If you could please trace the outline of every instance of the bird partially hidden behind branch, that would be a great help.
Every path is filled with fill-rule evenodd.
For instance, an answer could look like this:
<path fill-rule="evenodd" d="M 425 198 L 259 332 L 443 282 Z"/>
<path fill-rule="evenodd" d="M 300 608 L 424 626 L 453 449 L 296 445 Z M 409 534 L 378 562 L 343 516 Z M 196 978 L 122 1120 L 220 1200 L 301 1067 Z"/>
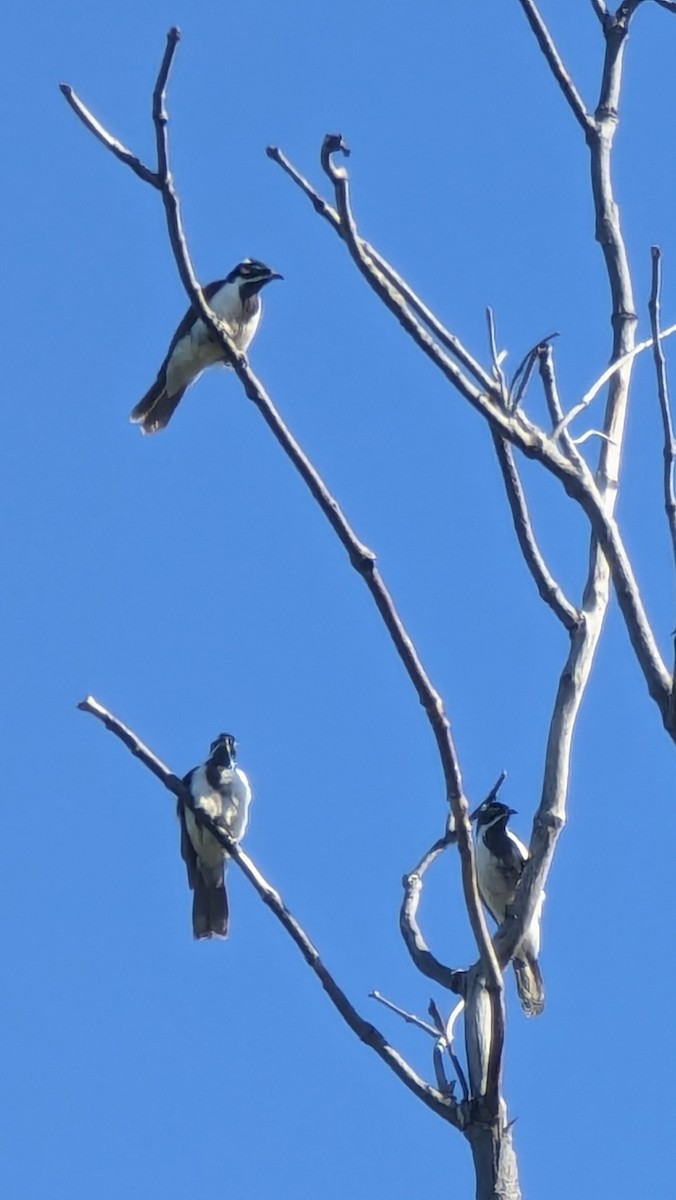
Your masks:
<path fill-rule="evenodd" d="M 177 809 L 181 830 L 181 853 L 186 864 L 189 885 L 193 893 L 193 934 L 196 939 L 227 936 L 229 924 L 229 910 L 225 879 L 229 855 L 212 834 L 200 825 L 191 811 L 179 799 Z M 208 761 L 188 772 L 183 781 L 193 798 L 196 808 L 206 813 L 238 843 L 243 837 L 247 827 L 252 794 L 247 776 L 236 764 L 236 740 L 231 734 L 223 733 L 212 742 Z"/>
<path fill-rule="evenodd" d="M 516 888 L 529 855 L 525 846 L 506 826 L 515 811 L 491 796 L 472 815 L 471 820 L 476 821 L 475 836 L 477 881 L 483 903 L 499 926 L 504 921 L 507 909 L 514 900 Z M 537 1016 L 543 1012 L 545 1000 L 544 986 L 539 964 L 541 914 L 545 896 L 542 892 L 532 920 L 514 955 L 513 962 L 518 995 L 526 1016 Z"/>
<path fill-rule="evenodd" d="M 194 307 L 190 307 L 175 332 L 154 383 L 130 414 L 130 420 L 141 425 L 144 434 L 156 433 L 167 425 L 185 392 L 207 367 L 217 363 L 228 365 L 223 353 Z M 245 354 L 257 331 L 262 313 L 261 289 L 269 282 L 283 277 L 257 260 L 244 259 L 223 279 L 212 282 L 204 287 L 203 294 L 216 316 L 225 323 L 232 340 L 239 351 Z"/>

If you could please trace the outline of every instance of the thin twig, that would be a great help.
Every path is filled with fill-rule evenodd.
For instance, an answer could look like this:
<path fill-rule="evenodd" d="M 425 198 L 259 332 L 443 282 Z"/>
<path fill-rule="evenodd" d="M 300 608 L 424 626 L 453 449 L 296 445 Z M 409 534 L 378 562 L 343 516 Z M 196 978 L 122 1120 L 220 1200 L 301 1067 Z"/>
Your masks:
<path fill-rule="evenodd" d="M 535 365 L 544 348 L 555 338 L 559 336 L 558 332 L 554 332 L 539 340 L 537 344 L 531 348 L 523 358 L 515 371 L 509 386 L 509 411 L 517 410 L 523 399 Z"/>
<path fill-rule="evenodd" d="M 585 134 L 593 123 L 581 96 L 564 64 L 544 21 L 533 0 L 519 0 L 519 1 L 542 52 L 572 112 Z"/>
<path fill-rule="evenodd" d="M 448 1080 L 443 1067 L 443 1052 L 448 1053 L 457 1075 L 465 1100 L 469 1100 L 469 1090 L 464 1070 L 453 1048 L 453 1029 L 457 1018 L 464 1009 L 464 1000 L 460 1000 L 451 1013 L 448 1022 L 444 1022 L 434 1001 L 430 1000 L 428 1010 L 435 1023 L 431 1025 L 389 1000 L 376 990 L 368 995 L 398 1015 L 406 1022 L 419 1028 L 435 1039 L 434 1060 L 435 1073 L 440 1091 L 445 1094 L 453 1092 L 453 1085 Z"/>
<path fill-rule="evenodd" d="M 430 1035 L 435 1039 L 439 1038 L 439 1033 L 438 1029 L 389 1000 L 376 990 L 369 993 L 369 997 L 377 1001 L 402 1018 L 406 1023 L 414 1025 Z"/>
<path fill-rule="evenodd" d="M 368 241 L 360 237 L 360 243 L 363 251 L 383 274 L 391 285 L 400 292 L 405 302 L 428 327 L 434 336 L 468 370 L 472 373 L 483 388 L 489 389 L 492 385 L 491 377 L 463 345 L 458 338 L 447 329 L 432 311 L 417 295 L 408 283 Z M 316 212 L 328 222 L 340 237 L 344 237 L 341 223 L 337 210 L 327 203 L 277 146 L 268 146 L 266 152 L 269 158 L 278 164 L 308 198 Z"/>
<path fill-rule="evenodd" d="M 438 1038 L 433 1049 L 433 1064 L 438 1088 L 441 1093 L 454 1097 L 454 1083 L 447 1078 L 444 1063 L 444 1046 L 442 1040 Z"/>
<path fill-rule="evenodd" d="M 606 383 L 621 370 L 632 362 L 641 353 L 653 346 L 655 340 L 651 337 L 637 344 L 632 349 L 610 364 L 576 405 L 565 414 L 554 429 L 551 435 L 551 440 L 555 443 L 568 428 L 572 421 L 589 406 Z M 659 333 L 660 342 L 676 333 L 676 323 Z"/>
<path fill-rule="evenodd" d="M 663 477 L 664 503 L 671 539 L 673 556 L 676 565 L 676 492 L 674 484 L 674 470 L 676 462 L 676 445 L 670 403 L 665 356 L 660 341 L 661 335 L 659 327 L 661 282 L 661 250 L 654 245 L 651 249 L 652 261 L 652 278 L 649 308 L 657 386 L 664 438 L 663 453 L 664 466 Z"/>
<path fill-rule="evenodd" d="M 440 1042 L 445 1048 L 453 1064 L 465 1101 L 470 1101 L 470 1092 L 465 1072 L 460 1061 L 453 1048 L 454 1038 L 454 1028 L 457 1020 L 465 1007 L 465 1002 L 462 998 L 450 1013 L 448 1020 L 444 1022 L 434 1000 L 430 999 L 428 1011 L 434 1021 L 440 1036 Z"/>
<path fill-rule="evenodd" d="M 563 419 L 563 410 L 559 394 L 558 386 L 554 364 L 554 350 L 550 344 L 543 344 L 538 350 L 538 367 L 547 406 L 552 426 L 557 427 Z M 569 433 L 564 429 L 561 438 L 562 445 L 566 453 L 573 463 L 579 470 L 583 470 L 584 461 L 579 453 L 575 448 L 574 442 Z"/>
<path fill-rule="evenodd" d="M 490 305 L 486 309 L 486 316 L 489 339 L 489 345 L 493 367 L 494 380 L 498 383 L 503 407 L 508 408 L 509 391 L 502 365 L 507 353 L 498 351 L 494 313 Z"/>
<path fill-rule="evenodd" d="M 572 444 L 576 447 L 582 445 L 591 438 L 596 437 L 605 442 L 610 444 L 613 443 L 613 439 L 603 431 L 594 429 L 589 429 L 579 436 L 572 439 Z"/>
<path fill-rule="evenodd" d="M 290 913 L 277 890 L 272 887 L 242 848 L 202 810 L 196 808 L 190 791 L 174 773 L 125 725 L 90 695 L 77 705 L 79 709 L 96 717 L 176 796 L 193 812 L 197 820 L 235 861 L 263 901 L 288 933 L 319 980 L 334 1006 L 354 1033 L 381 1058 L 408 1088 L 430 1108 L 453 1125 L 460 1126 L 455 1104 L 448 1097 L 424 1082 L 398 1052 L 393 1049 L 378 1030 L 358 1013 L 323 962 L 317 949 L 297 919 Z"/>
<path fill-rule="evenodd" d="M 541 597 L 568 631 L 575 628 L 579 621 L 580 614 L 567 598 L 549 569 L 535 538 L 524 490 L 519 474 L 512 446 L 492 430 L 492 438 L 505 489 L 515 531 L 523 558 Z"/>
<path fill-rule="evenodd" d="M 129 150 L 117 139 L 111 136 L 79 98 L 68 84 L 63 83 L 58 86 L 61 92 L 74 112 L 91 133 L 100 141 L 121 161 L 131 168 L 143 181 L 156 188 L 161 186 L 157 173 L 151 170 L 142 163 L 140 159 Z"/>
<path fill-rule="evenodd" d="M 661 346 L 659 325 L 661 301 L 661 250 L 654 245 L 651 249 L 652 261 L 652 280 L 649 304 L 650 319 L 654 345 L 653 350 L 659 402 L 663 428 L 663 480 L 664 504 L 671 540 L 673 557 L 676 566 L 676 493 L 674 481 L 674 473 L 676 462 L 676 446 L 671 409 L 665 356 Z M 675 663 L 669 709 L 669 724 L 672 729 L 676 728 L 676 637 L 674 643 L 674 659 Z"/>

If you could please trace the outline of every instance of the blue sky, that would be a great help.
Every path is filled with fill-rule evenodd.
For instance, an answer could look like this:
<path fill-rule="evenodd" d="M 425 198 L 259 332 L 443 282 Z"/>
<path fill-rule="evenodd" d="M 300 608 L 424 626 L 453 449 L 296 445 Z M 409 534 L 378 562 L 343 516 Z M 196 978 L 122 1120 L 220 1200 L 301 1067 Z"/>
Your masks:
<path fill-rule="evenodd" d="M 149 97 L 170 24 L 183 30 L 169 97 L 173 159 L 193 261 L 205 282 L 252 254 L 285 274 L 270 290 L 251 362 L 378 562 L 451 717 L 470 799 L 479 801 L 504 767 L 518 831 L 527 836 L 540 785 L 546 728 L 567 642 L 521 564 L 486 429 L 409 343 L 354 270 L 337 238 L 263 152 L 275 142 L 326 192 L 317 156 L 324 133 L 342 131 L 352 148 L 353 201 L 362 230 L 485 362 L 485 304 L 492 304 L 510 364 L 554 328 L 561 388 L 568 407 L 605 367 L 610 352 L 607 289 L 593 228 L 585 147 L 515 2 L 477 5 L 344 0 L 338 11 L 307 2 L 120 4 L 39 3 L 9 12 L 5 31 L 6 295 L 5 429 L 2 440 L 5 787 L 0 848 L 3 881 L 3 1195 L 16 1200 L 242 1194 L 269 1199 L 472 1192 L 470 1155 L 462 1139 L 416 1102 L 343 1025 L 284 933 L 233 869 L 229 943 L 195 945 L 171 796 L 75 703 L 92 691 L 180 773 L 202 760 L 215 733 L 232 728 L 256 793 L 247 848 L 308 930 L 351 999 L 430 1078 L 429 1044 L 366 997 L 373 988 L 422 1013 L 432 990 L 410 965 L 397 930 L 401 877 L 444 826 L 444 788 L 430 730 L 360 579 L 235 380 L 215 370 L 188 394 L 166 434 L 143 440 L 126 415 L 150 383 L 186 302 L 167 243 L 160 198 L 103 150 L 73 118 L 56 87 L 69 81 L 106 125 L 143 157 L 154 153 Z M 613 606 L 576 736 L 568 824 L 548 887 L 543 956 L 549 1007 L 539 1022 L 523 1021 L 510 982 L 505 1084 L 526 1196 L 667 1195 L 672 1178 L 673 970 L 673 757 Z M 676 320 L 674 77 L 675 20 L 647 3 L 631 33 L 615 174 L 645 337 L 651 242 L 665 257 L 664 324 Z M 619 515 L 665 656 L 674 624 L 674 582 L 661 498 L 661 438 L 653 379 L 647 358 L 637 371 Z M 532 464 L 524 471 L 542 544 L 574 598 L 586 567 L 586 522 Z M 431 872 L 421 915 L 429 941 L 442 959 L 459 966 L 473 955 L 452 853 Z M 590 4 L 542 5 L 586 100 L 597 96 L 603 42 Z"/>

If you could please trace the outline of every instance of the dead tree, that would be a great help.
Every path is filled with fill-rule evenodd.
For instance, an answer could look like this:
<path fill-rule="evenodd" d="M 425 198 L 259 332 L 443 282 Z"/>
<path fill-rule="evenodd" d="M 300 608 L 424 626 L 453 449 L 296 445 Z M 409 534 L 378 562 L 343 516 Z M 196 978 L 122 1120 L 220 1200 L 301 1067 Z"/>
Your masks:
<path fill-rule="evenodd" d="M 490 358 L 484 366 L 359 232 L 353 209 L 350 177 L 342 159 L 350 152 L 341 135 L 326 135 L 319 157 L 332 195 L 327 201 L 276 146 L 266 150 L 340 238 L 362 276 L 420 350 L 486 422 L 495 449 L 519 546 L 539 593 L 569 637 L 550 722 L 540 800 L 534 819 L 529 858 L 511 914 L 491 940 L 478 894 L 468 803 L 445 705 L 427 673 L 379 571 L 373 551 L 359 540 L 328 488 L 287 427 L 265 389 L 207 305 L 191 265 L 168 155 L 166 88 L 180 33 L 171 29 L 153 96 L 152 112 L 158 153 L 155 168 L 144 164 L 103 127 L 67 84 L 61 90 L 81 121 L 115 155 L 161 195 L 172 249 L 185 290 L 280 446 L 309 489 L 367 587 L 428 718 L 442 765 L 450 809 L 447 831 L 405 878 L 400 920 L 405 943 L 417 970 L 459 999 L 447 1020 L 433 1004 L 428 1022 L 374 995 L 433 1039 L 434 1085 L 423 1080 L 372 1024 L 361 1016 L 324 964 L 311 939 L 244 851 L 206 818 L 200 818 L 225 847 L 292 938 L 346 1023 L 424 1104 L 465 1136 L 472 1150 L 479 1199 L 515 1200 L 521 1193 L 501 1075 L 505 1027 L 502 974 L 518 947 L 540 899 L 565 820 L 573 734 L 607 612 L 612 582 L 636 659 L 669 737 L 676 741 L 676 705 L 673 675 L 662 660 L 614 514 L 634 361 L 639 352 L 653 346 L 664 435 L 664 501 L 676 560 L 675 448 L 661 341 L 676 329 L 659 330 L 660 252 L 653 247 L 653 284 L 650 308 L 652 339 L 637 345 L 634 293 L 611 172 L 613 142 L 618 123 L 624 53 L 630 24 L 646 0 L 627 0 L 611 12 L 603 0 L 591 0 L 605 49 L 598 102 L 593 112 L 582 98 L 532 0 L 518 1 L 589 152 L 597 239 L 604 257 L 610 292 L 611 351 L 609 368 L 579 401 L 566 407 L 559 393 L 551 337 L 534 344 L 511 380 L 506 377 L 492 314 L 488 314 Z M 521 454 L 539 463 L 586 514 L 590 528 L 589 570 L 580 599 L 566 597 L 538 547 L 518 469 Z M 477 962 L 468 970 L 446 966 L 428 948 L 416 918 L 426 870 L 449 845 L 457 845 L 467 914 L 476 943 Z M 193 802 L 182 784 L 121 722 L 90 697 L 79 706 L 100 718 L 190 808 Z M 607 394 L 601 427 L 574 435 L 573 425 L 603 388 Z M 536 373 L 547 405 L 549 427 L 538 426 L 525 409 Z M 464 1025 L 465 1067 L 457 1051 L 453 1031 L 461 1011 Z M 673 0 L 653 0 L 674 15 Z M 458 1082 L 446 1076 L 449 1062 Z"/>

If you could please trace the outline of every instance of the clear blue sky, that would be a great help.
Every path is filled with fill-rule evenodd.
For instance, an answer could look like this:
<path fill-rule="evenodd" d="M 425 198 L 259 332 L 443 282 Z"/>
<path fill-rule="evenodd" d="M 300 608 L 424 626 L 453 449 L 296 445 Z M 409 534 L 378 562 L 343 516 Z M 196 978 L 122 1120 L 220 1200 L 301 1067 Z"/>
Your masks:
<path fill-rule="evenodd" d="M 149 97 L 170 24 L 184 31 L 170 90 L 173 158 L 193 260 L 203 281 L 223 275 L 243 255 L 259 256 L 286 276 L 271 288 L 251 361 L 364 540 L 371 546 L 451 716 L 471 801 L 480 800 L 504 766 L 517 829 L 527 837 L 539 792 L 546 729 L 566 641 L 519 560 L 487 431 L 407 341 L 355 271 L 340 243 L 263 151 L 275 141 L 324 189 L 317 153 L 324 133 L 341 131 L 350 143 L 355 208 L 363 231 L 485 361 L 484 305 L 492 304 L 510 364 L 554 329 L 564 402 L 570 406 L 605 367 L 610 349 L 607 288 L 593 229 L 585 147 L 514 0 L 472 5 L 345 0 L 337 9 L 314 3 L 38 3 L 10 10 L 4 28 L 5 420 L 0 446 L 3 505 L 4 798 L 0 839 L 4 960 L 1 1185 L 7 1200 L 104 1200 L 192 1195 L 315 1198 L 473 1194 L 469 1152 L 461 1138 L 421 1106 L 340 1021 L 288 938 L 233 869 L 230 942 L 195 945 L 171 796 L 75 703 L 90 691 L 128 722 L 179 773 L 202 761 L 216 732 L 233 729 L 256 794 L 247 848 L 305 925 L 351 998 L 429 1078 L 428 1042 L 366 998 L 372 987 L 423 1013 L 432 989 L 411 967 L 397 930 L 401 875 L 444 827 L 444 788 L 430 730 L 359 578 L 234 378 L 216 370 L 187 396 L 166 434 L 143 440 L 126 416 L 151 381 L 186 302 L 167 243 L 160 198 L 105 152 L 77 122 L 56 90 L 63 79 L 140 155 L 153 155 Z M 613 608 L 576 737 L 568 825 L 549 884 L 543 957 L 549 1007 L 539 1022 L 523 1021 L 510 983 L 505 1085 L 527 1197 L 666 1196 L 673 1182 L 673 850 L 676 834 L 672 754 Z M 645 332 L 651 242 L 665 251 L 664 324 L 676 318 L 675 18 L 647 3 L 633 25 L 615 173 Z M 676 620 L 673 577 L 661 500 L 661 441 L 649 362 L 638 371 L 619 513 L 665 655 Z M 572 595 L 585 574 L 586 524 L 533 466 L 525 472 L 544 549 Z M 473 955 L 451 853 L 431 874 L 421 918 L 439 957 L 461 966 Z M 603 42 L 589 3 L 542 4 L 586 99 L 596 98 Z"/>

